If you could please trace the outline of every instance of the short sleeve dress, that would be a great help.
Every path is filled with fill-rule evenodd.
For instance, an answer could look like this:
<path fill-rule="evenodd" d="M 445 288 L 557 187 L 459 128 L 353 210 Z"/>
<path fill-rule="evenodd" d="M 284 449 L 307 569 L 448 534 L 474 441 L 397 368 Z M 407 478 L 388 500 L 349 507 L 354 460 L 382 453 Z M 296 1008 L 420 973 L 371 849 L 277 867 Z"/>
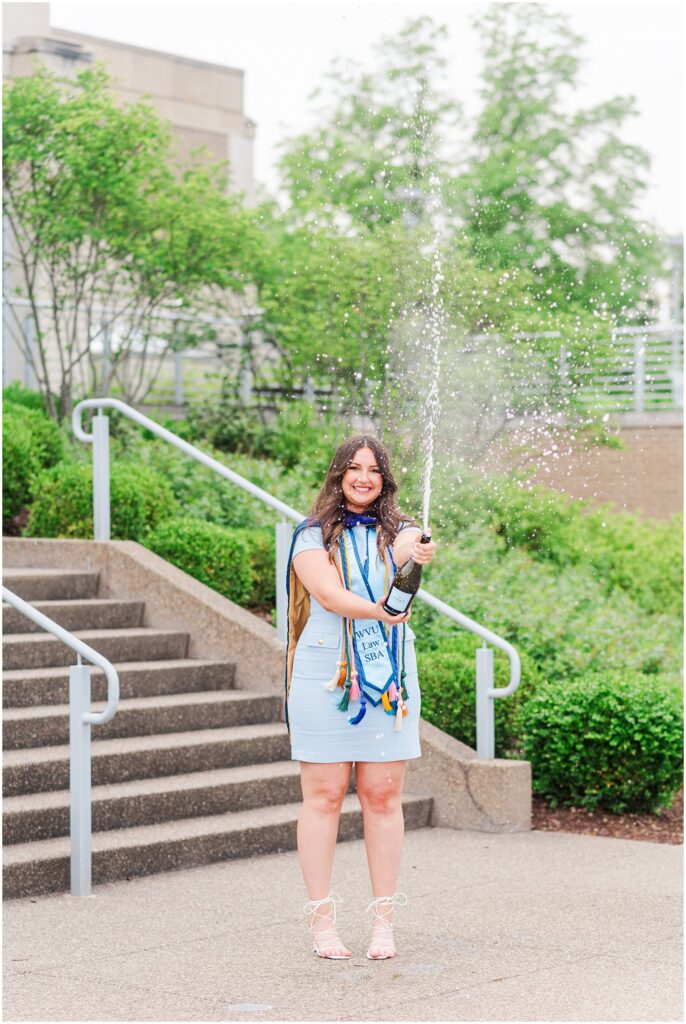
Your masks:
<path fill-rule="evenodd" d="M 340 700 L 342 690 L 328 691 L 322 687 L 336 671 L 342 627 L 341 616 L 324 608 L 311 595 L 309 616 L 295 650 L 288 703 L 292 759 L 321 763 L 368 761 L 375 762 L 410 759 L 421 756 L 419 736 L 420 698 L 414 642 L 415 636 L 408 622 L 405 653 L 407 700 L 407 711 L 401 731 L 395 731 L 395 717 L 387 713 L 381 704 L 374 706 L 368 701 L 365 717 L 356 725 L 349 724 L 348 717 L 355 711 L 341 712 L 336 706 Z M 384 568 L 376 547 L 376 528 L 359 525 L 351 528 L 361 558 L 369 550 L 369 581 L 376 600 L 384 594 Z M 301 531 L 295 542 L 293 558 L 303 551 L 324 548 L 321 528 L 312 526 Z M 422 532 L 416 527 L 408 526 L 404 528 Z"/>

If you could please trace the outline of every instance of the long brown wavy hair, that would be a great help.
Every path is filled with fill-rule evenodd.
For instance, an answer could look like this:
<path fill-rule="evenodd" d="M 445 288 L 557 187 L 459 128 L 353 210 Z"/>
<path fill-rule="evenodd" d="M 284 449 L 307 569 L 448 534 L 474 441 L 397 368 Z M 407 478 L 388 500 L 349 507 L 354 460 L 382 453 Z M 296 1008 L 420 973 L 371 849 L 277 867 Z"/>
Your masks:
<path fill-rule="evenodd" d="M 364 514 L 377 515 L 377 549 L 382 560 L 386 546 L 393 544 L 402 523 L 416 523 L 415 519 L 400 512 L 396 501 L 397 485 L 391 469 L 389 456 L 384 446 L 376 437 L 366 434 L 358 434 L 343 442 L 336 451 L 330 464 L 322 487 L 311 507 L 308 517 L 308 521 L 317 520 L 322 530 L 324 543 L 329 552 L 329 559 L 333 562 L 338 539 L 344 528 L 346 501 L 342 489 L 342 479 L 359 448 L 368 447 L 373 452 L 383 480 L 382 489 L 377 498 L 364 510 Z"/>

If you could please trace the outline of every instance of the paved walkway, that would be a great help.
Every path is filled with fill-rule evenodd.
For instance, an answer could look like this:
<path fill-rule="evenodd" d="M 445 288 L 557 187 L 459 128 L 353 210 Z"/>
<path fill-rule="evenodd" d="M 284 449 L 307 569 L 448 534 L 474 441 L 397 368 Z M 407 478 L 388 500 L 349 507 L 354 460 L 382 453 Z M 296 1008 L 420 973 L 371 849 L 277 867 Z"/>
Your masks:
<path fill-rule="evenodd" d="M 508 836 L 427 828 L 406 834 L 399 889 L 409 895 L 409 905 L 396 909 L 397 958 L 375 964 L 366 959 L 369 917 L 363 909 L 370 890 L 363 842 L 340 843 L 336 856 L 333 887 L 346 899 L 338 911 L 341 934 L 357 953 L 353 961 L 327 962 L 312 954 L 301 909 L 306 896 L 295 851 L 98 886 L 94 898 L 79 900 L 63 895 L 8 902 L 4 908 L 5 1020 L 218 1021 L 230 1020 L 367 1021 L 522 1021 L 681 1020 L 681 911 L 682 847 L 570 834 L 533 832 Z"/>

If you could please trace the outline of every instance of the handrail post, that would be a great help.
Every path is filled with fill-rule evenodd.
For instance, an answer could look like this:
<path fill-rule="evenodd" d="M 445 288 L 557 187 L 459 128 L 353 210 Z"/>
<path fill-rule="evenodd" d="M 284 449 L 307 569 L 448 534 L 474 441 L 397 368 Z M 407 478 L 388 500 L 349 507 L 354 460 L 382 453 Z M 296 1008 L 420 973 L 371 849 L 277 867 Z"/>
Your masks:
<path fill-rule="evenodd" d="M 286 571 L 289 552 L 293 534 L 293 528 L 285 518 L 275 526 L 276 536 L 276 625 L 278 638 L 285 642 L 287 638 L 287 610 L 288 600 L 286 586 Z"/>
<path fill-rule="evenodd" d="M 110 466 L 109 443 L 109 417 L 103 414 L 102 409 L 98 409 L 98 414 L 92 418 L 93 444 L 93 502 L 94 540 L 110 541 Z"/>
<path fill-rule="evenodd" d="M 637 334 L 634 338 L 634 411 L 643 413 L 645 404 L 645 358 L 646 336 Z"/>
<path fill-rule="evenodd" d="M 494 700 L 490 693 L 493 689 L 494 671 L 493 667 L 494 661 L 493 650 L 484 642 L 483 646 L 476 651 L 476 744 L 477 756 L 482 759 L 489 759 L 494 757 Z"/>
<path fill-rule="evenodd" d="M 79 654 L 78 663 L 70 667 L 69 683 L 70 701 L 70 792 L 71 896 L 88 897 L 91 893 L 91 724 L 83 718 L 89 709 L 91 693 L 91 666 L 82 664 Z"/>

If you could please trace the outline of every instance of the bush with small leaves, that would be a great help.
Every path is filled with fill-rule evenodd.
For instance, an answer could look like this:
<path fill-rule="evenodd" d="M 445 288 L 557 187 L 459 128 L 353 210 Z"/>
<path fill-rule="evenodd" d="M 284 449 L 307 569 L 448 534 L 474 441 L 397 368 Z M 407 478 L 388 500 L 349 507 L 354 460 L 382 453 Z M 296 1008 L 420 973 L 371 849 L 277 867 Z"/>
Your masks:
<path fill-rule="evenodd" d="M 239 532 L 200 520 L 185 517 L 167 519 L 146 537 L 145 546 L 193 577 L 238 604 L 244 605 L 250 602 L 253 578 L 249 546 Z"/>
<path fill-rule="evenodd" d="M 5 523 L 29 504 L 31 500 L 31 485 L 41 470 L 55 465 L 63 459 L 65 452 L 64 440 L 58 425 L 43 412 L 33 407 L 9 402 L 3 408 L 3 519 Z"/>
<path fill-rule="evenodd" d="M 33 483 L 32 494 L 33 502 L 24 535 L 36 537 L 67 537 L 93 539 L 93 498 L 92 467 L 86 464 L 62 463 L 40 474 Z M 143 542 L 146 534 L 160 522 L 174 514 L 178 507 L 168 482 L 146 466 L 114 463 L 110 477 L 111 539 L 128 539 Z"/>
<path fill-rule="evenodd" d="M 275 571 L 276 567 L 275 544 L 275 533 L 274 528 L 265 527 L 254 529 L 240 529 L 234 528 L 230 530 L 231 534 L 243 540 L 247 549 L 252 571 L 252 586 L 248 601 L 249 606 L 260 607 L 274 605 L 276 597 L 276 584 Z"/>
<path fill-rule="evenodd" d="M 18 405 L 40 411 L 46 414 L 45 400 L 40 392 L 27 387 L 19 381 L 14 381 L 4 388 L 2 394 L 3 409 L 9 404 Z"/>
<path fill-rule="evenodd" d="M 424 648 L 421 642 L 417 650 L 418 673 L 421 685 L 422 717 L 473 749 L 476 745 L 476 652 L 479 642 L 475 635 L 455 630 L 453 637 L 443 639 L 437 649 Z M 539 669 L 524 653 L 521 659 L 521 674 L 519 687 L 513 696 L 495 700 L 495 756 L 511 755 L 519 743 L 517 712 L 520 704 L 527 699 L 541 680 Z M 510 663 L 506 656 L 494 650 L 494 684 L 504 688 L 510 680 Z M 418 637 L 421 641 L 421 630 L 418 626 Z"/>
<path fill-rule="evenodd" d="M 4 412 L 3 421 L 2 456 L 3 460 L 3 523 L 6 524 L 31 502 L 31 483 L 41 469 L 37 451 L 33 444 L 33 437 L 29 427 L 21 416 L 15 416 L 8 407 Z"/>
<path fill-rule="evenodd" d="M 683 708 L 680 694 L 672 683 L 652 677 L 600 674 L 563 682 L 542 684 L 520 710 L 524 757 L 532 763 L 533 789 L 544 796 L 551 805 L 575 806 L 589 809 L 602 808 L 614 813 L 652 812 L 669 803 L 682 782 L 683 738 Z"/>

